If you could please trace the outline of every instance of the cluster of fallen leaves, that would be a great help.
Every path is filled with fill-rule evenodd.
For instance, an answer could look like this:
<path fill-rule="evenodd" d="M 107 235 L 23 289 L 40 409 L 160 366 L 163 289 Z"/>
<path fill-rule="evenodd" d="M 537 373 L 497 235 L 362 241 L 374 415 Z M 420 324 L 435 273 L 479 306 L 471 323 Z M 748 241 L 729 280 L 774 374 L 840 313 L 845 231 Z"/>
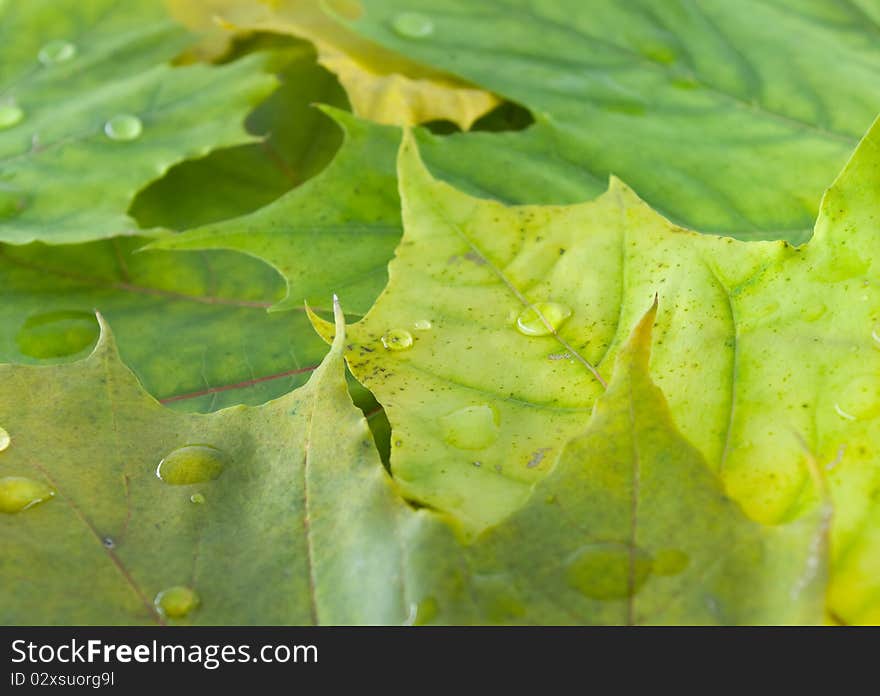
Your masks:
<path fill-rule="evenodd" d="M 880 10 L 864 0 L 711 0 L 680 2 L 593 0 L 168 0 L 34 0 L 0 9 L 0 264 L 0 620 L 8 624 L 879 623 L 880 604 L 880 125 L 870 126 L 880 107 Z"/>

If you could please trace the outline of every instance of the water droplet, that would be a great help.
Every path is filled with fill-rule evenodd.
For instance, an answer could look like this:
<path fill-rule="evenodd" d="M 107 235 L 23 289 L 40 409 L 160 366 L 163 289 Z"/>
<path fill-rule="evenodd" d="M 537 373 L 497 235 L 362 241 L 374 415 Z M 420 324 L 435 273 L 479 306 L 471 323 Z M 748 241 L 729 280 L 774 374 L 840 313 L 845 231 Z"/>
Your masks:
<path fill-rule="evenodd" d="M 7 103 L 0 105 L 0 130 L 11 128 L 21 122 L 24 117 L 24 111 L 16 103 Z"/>
<path fill-rule="evenodd" d="M 200 605 L 200 599 L 197 593 L 191 588 L 184 586 L 173 586 L 158 593 L 154 599 L 154 603 L 157 609 L 165 616 L 171 618 L 184 618 Z"/>
<path fill-rule="evenodd" d="M 519 332 L 527 336 L 545 336 L 556 332 L 560 327 L 572 314 L 572 310 L 565 305 L 553 302 L 539 302 L 523 310 L 517 318 L 516 327 Z"/>
<path fill-rule="evenodd" d="M 392 21 L 392 27 L 397 34 L 405 38 L 416 39 L 424 38 L 430 35 L 434 32 L 434 24 L 431 18 L 423 14 L 411 12 L 407 12 L 396 15 Z"/>
<path fill-rule="evenodd" d="M 4 428 L 0 427 L 0 452 L 1 452 L 7 449 L 11 443 L 11 438 L 8 432 Z"/>
<path fill-rule="evenodd" d="M 53 40 L 44 45 L 40 50 L 38 54 L 38 60 L 45 66 L 67 62 L 76 56 L 77 50 L 75 44 L 65 40 Z"/>
<path fill-rule="evenodd" d="M 110 536 L 102 538 L 102 542 L 103 546 L 108 549 L 114 549 L 116 545 L 114 540 Z"/>
<path fill-rule="evenodd" d="M 482 449 L 489 446 L 497 439 L 499 432 L 499 421 L 498 414 L 490 404 L 481 404 L 461 408 L 441 418 L 441 424 L 446 442 L 458 448 L 471 450 Z"/>
<path fill-rule="evenodd" d="M 848 382 L 840 394 L 835 409 L 840 417 L 850 420 L 870 419 L 880 416 L 880 376 L 866 374 L 857 377 Z"/>
<path fill-rule="evenodd" d="M 99 326 L 93 313 L 63 310 L 37 314 L 26 319 L 17 333 L 16 342 L 21 353 L 30 357 L 40 359 L 49 359 L 73 355 L 92 346 L 98 338 Z"/>
<path fill-rule="evenodd" d="M 413 344 L 413 337 L 409 332 L 403 329 L 391 329 L 382 336 L 381 341 L 384 347 L 389 350 L 396 351 L 402 351 L 411 348 Z"/>
<path fill-rule="evenodd" d="M 607 542 L 587 545 L 578 550 L 566 564 L 566 575 L 568 583 L 582 594 L 590 598 L 602 600 L 621 599 L 634 595 L 644 584 L 651 572 L 652 562 L 651 556 L 639 549 L 620 543 Z"/>
<path fill-rule="evenodd" d="M 156 475 L 166 483 L 173 485 L 185 485 L 206 482 L 217 478 L 222 472 L 226 464 L 226 458 L 220 450 L 210 445 L 188 445 L 173 451 L 162 459 L 156 470 Z"/>
<path fill-rule="evenodd" d="M 856 417 L 843 410 L 837 402 L 834 407 L 837 414 L 842 418 L 852 421 L 856 420 Z"/>
<path fill-rule="evenodd" d="M 140 119 L 136 116 L 129 114 L 120 114 L 113 117 L 105 123 L 104 132 L 111 140 L 123 142 L 137 139 L 143 133 L 143 125 Z"/>
<path fill-rule="evenodd" d="M 26 477 L 16 476 L 0 477 L 0 512 L 10 514 L 26 510 L 53 497 L 56 493 L 46 484 Z"/>
<path fill-rule="evenodd" d="M 880 326 L 875 326 L 871 333 L 872 338 L 875 343 L 875 347 L 880 348 Z"/>
<path fill-rule="evenodd" d="M 670 576 L 680 574 L 689 564 L 690 560 L 687 554 L 680 550 L 676 549 L 668 549 L 658 552 L 655 556 L 652 565 L 653 572 L 662 576 Z"/>
<path fill-rule="evenodd" d="M 414 322 L 413 326 L 415 330 L 422 331 L 427 331 L 432 329 L 433 325 L 431 321 L 426 319 L 422 319 Z"/>
<path fill-rule="evenodd" d="M 190 496 L 190 501 L 195 504 L 200 504 L 198 505 L 204 504 L 206 500 L 204 495 L 200 493 L 196 493 Z"/>

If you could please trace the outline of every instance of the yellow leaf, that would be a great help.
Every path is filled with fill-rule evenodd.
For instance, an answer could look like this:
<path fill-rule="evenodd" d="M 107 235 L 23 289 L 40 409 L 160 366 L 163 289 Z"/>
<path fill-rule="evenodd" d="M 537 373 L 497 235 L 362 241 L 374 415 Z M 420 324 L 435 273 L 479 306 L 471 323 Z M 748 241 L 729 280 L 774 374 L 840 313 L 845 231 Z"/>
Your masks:
<path fill-rule="evenodd" d="M 310 41 L 317 47 L 319 62 L 336 75 L 346 90 L 356 114 L 383 124 L 410 125 L 436 120 L 450 120 L 466 130 L 479 118 L 500 103 L 495 95 L 469 85 L 449 75 L 425 67 L 359 36 L 327 15 L 316 0 L 167 0 L 172 13 L 187 26 L 207 32 L 203 51 L 217 55 L 227 42 L 220 38 L 225 33 L 230 39 L 235 31 L 267 31 L 297 35 Z M 361 12 L 356 0 L 335 0 L 332 7 L 342 15 L 354 18 Z"/>

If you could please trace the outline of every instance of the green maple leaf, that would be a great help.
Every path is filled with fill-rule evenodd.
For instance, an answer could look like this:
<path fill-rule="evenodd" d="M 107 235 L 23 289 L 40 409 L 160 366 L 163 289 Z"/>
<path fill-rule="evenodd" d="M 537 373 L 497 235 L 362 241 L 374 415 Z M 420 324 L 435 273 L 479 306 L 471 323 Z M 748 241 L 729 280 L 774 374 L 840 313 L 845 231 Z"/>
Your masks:
<path fill-rule="evenodd" d="M 149 239 L 137 237 L 71 245 L 0 245 L 0 361 L 41 363 L 86 356 L 99 336 L 93 310 L 98 309 L 113 324 L 122 356 L 152 395 L 180 409 L 206 411 L 238 403 L 257 404 L 276 397 L 305 382 L 311 369 L 320 362 L 326 350 L 300 311 L 283 317 L 265 311 L 283 296 L 283 282 L 264 264 L 233 253 L 133 253 Z M 249 132 L 265 137 L 259 142 L 217 150 L 203 158 L 182 163 L 138 195 L 131 211 L 142 227 L 180 229 L 222 218 L 247 213 L 283 193 L 331 158 L 342 137 L 335 123 L 308 105 L 316 99 L 344 105 L 344 95 L 335 80 L 315 63 L 314 51 L 300 43 L 284 43 L 266 58 L 277 72 L 282 85 L 246 119 Z M 376 405 L 360 393 L 358 403 L 373 410 Z"/>
<path fill-rule="evenodd" d="M 227 252 L 174 253 L 168 252 L 132 253 L 147 240 L 134 237 L 68 246 L 0 246 L 0 357 L 2 361 L 41 364 L 66 361 L 87 355 L 99 336 L 93 310 L 98 309 L 114 324 L 121 353 L 151 394 L 182 409 L 206 411 L 237 403 L 261 403 L 305 382 L 326 351 L 302 312 L 267 314 L 267 309 L 283 295 L 283 282 L 264 263 Z"/>
<path fill-rule="evenodd" d="M 0 570 L 4 590 L 0 610 L 4 624 L 66 624 L 173 623 L 242 624 L 374 623 L 403 620 L 409 610 L 400 603 L 394 575 L 398 550 L 390 532 L 396 511 L 409 509 L 395 497 L 361 414 L 351 403 L 344 383 L 341 340 L 305 386 L 257 409 L 240 406 L 209 415 L 178 414 L 161 406 L 148 396 L 121 362 L 107 326 L 91 356 L 73 364 L 46 366 L 0 365 L 0 421 L 10 440 L 3 451 L 0 481 L 0 524 L 5 541 Z"/>
<path fill-rule="evenodd" d="M 396 128 L 372 125 L 336 109 L 326 109 L 347 133 L 342 148 L 327 169 L 267 206 L 248 215 L 203 226 L 178 235 L 164 237 L 152 243 L 149 249 L 225 249 L 245 252 L 269 262 L 287 280 L 287 298 L 272 309 L 302 308 L 302 301 L 321 302 L 334 291 L 346 296 L 346 309 L 360 313 L 366 312 L 387 281 L 387 262 L 400 238 L 400 205 L 396 190 L 396 175 L 393 152 L 400 135 Z"/>
<path fill-rule="evenodd" d="M 379 462 L 364 421 L 349 400 L 343 379 L 344 324 L 337 308 L 337 342 L 306 386 L 259 408 L 236 407 L 206 416 L 176 414 L 153 402 L 119 360 L 106 325 L 94 353 L 78 363 L 45 367 L 0 366 L 0 419 L 5 435 L 0 482 L 0 525 L 5 543 L 0 572 L 4 587 L 0 612 L 5 624 L 227 623 L 525 623 L 775 623 L 821 621 L 825 513 L 823 505 L 788 527 L 772 530 L 750 521 L 725 496 L 697 452 L 677 434 L 658 390 L 646 373 L 653 311 L 640 325 L 586 434 L 567 447 L 557 471 L 514 518 L 465 547 L 437 513 L 407 507 Z M 544 560 L 536 575 L 534 558 Z"/>
<path fill-rule="evenodd" d="M 713 0 L 701 3 L 599 0 L 586 4 L 578 0 L 511 0 L 474 3 L 467 0 L 364 0 L 362 15 L 348 26 L 394 51 L 462 77 L 528 107 L 536 118 L 536 126 L 508 141 L 515 148 L 504 157 L 520 165 L 540 190 L 545 177 L 564 184 L 552 202 L 571 202 L 566 193 L 573 187 L 581 188 L 580 201 L 602 192 L 609 172 L 622 177 L 651 204 L 673 220 L 702 231 L 720 232 L 750 239 L 785 239 L 797 243 L 807 239 L 821 193 L 880 109 L 880 49 L 877 42 L 877 12 L 873 5 L 816 0 L 811 3 Z M 499 182 L 499 155 L 487 161 L 470 162 L 466 179 L 488 182 L 487 191 L 515 186 L 521 176 L 511 172 L 513 184 Z M 534 196 L 522 202 L 545 202 Z M 454 165 L 454 152 L 445 161 Z"/>
<path fill-rule="evenodd" d="M 251 213 L 264 206 L 316 175 L 333 159 L 342 141 L 342 133 L 334 122 L 312 106 L 315 102 L 347 109 L 347 97 L 334 76 L 317 64 L 314 48 L 304 42 L 259 34 L 237 46 L 229 58 L 240 59 L 259 50 L 280 82 L 279 88 L 246 117 L 247 132 L 261 137 L 259 141 L 213 151 L 203 158 L 181 162 L 137 194 L 131 208 L 131 214 L 142 228 L 157 227 L 184 230 Z"/>
<path fill-rule="evenodd" d="M 433 179 L 419 159 L 412 138 L 405 140 L 399 162 L 405 235 L 389 268 L 390 284 L 364 319 L 350 328 L 347 360 L 353 372 L 385 408 L 393 429 L 391 467 L 406 495 L 458 516 L 473 534 L 520 508 L 532 484 L 547 474 L 561 446 L 579 431 L 606 383 L 610 366 L 634 323 L 659 293 L 661 304 L 651 368 L 685 437 L 695 445 L 751 517 L 770 524 L 792 519 L 812 504 L 816 493 L 804 462 L 813 458 L 824 466 L 837 512 L 833 529 L 831 609 L 845 621 L 875 621 L 880 604 L 877 566 L 880 510 L 873 502 L 880 485 L 876 456 L 876 419 L 880 414 L 880 353 L 877 340 L 880 309 L 874 258 L 877 254 L 878 125 L 874 126 L 826 196 L 812 242 L 797 249 L 783 242 L 741 242 L 684 231 L 662 218 L 616 178 L 605 195 L 590 203 L 570 207 L 508 206 L 471 197 Z M 326 336 L 329 327 L 314 319 Z"/>
<path fill-rule="evenodd" d="M 150 0 L 122 3 L 111 0 L 41 0 L 27 3 L 3 3 L 0 16 L 7 39 L 3 42 L 0 76 L 0 241 L 18 244 L 39 240 L 51 243 L 77 242 L 137 233 L 135 222 L 125 213 L 138 190 L 179 161 L 250 139 L 241 124 L 245 111 L 269 91 L 274 81 L 259 69 L 260 58 L 249 58 L 220 67 L 197 65 L 175 68 L 168 64 L 190 41 L 189 35 L 168 18 L 161 4 Z"/>

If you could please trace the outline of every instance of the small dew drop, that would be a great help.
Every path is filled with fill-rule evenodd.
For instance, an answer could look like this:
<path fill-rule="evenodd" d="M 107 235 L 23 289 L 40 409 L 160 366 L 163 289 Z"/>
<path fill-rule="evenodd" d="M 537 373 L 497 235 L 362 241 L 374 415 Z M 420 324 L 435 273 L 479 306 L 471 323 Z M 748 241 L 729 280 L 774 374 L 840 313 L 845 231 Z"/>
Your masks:
<path fill-rule="evenodd" d="M 446 442 L 460 449 L 474 450 L 483 449 L 495 442 L 499 433 L 499 421 L 498 414 L 490 404 L 480 404 L 462 408 L 442 417 L 440 421 Z"/>
<path fill-rule="evenodd" d="M 205 496 L 200 493 L 196 493 L 190 496 L 190 500 L 192 503 L 200 505 L 206 502 Z"/>
<path fill-rule="evenodd" d="M 1 105 L 0 106 L 0 130 L 8 129 L 16 125 L 22 121 L 25 115 L 23 110 L 16 103 L 6 103 Z"/>
<path fill-rule="evenodd" d="M 871 419 L 880 416 L 880 375 L 865 374 L 854 378 L 848 382 L 840 393 L 835 409 L 839 416 L 848 420 L 854 420 Z"/>
<path fill-rule="evenodd" d="M 222 472 L 226 464 L 226 458 L 220 450 L 210 445 L 188 445 L 173 451 L 160 461 L 155 474 L 167 484 L 176 485 L 186 485 L 206 482 L 217 478 Z"/>
<path fill-rule="evenodd" d="M 2 427 L 0 427 L 0 452 L 4 451 L 8 448 L 11 443 L 11 437 L 8 432 Z"/>
<path fill-rule="evenodd" d="M 875 347 L 880 348 L 880 326 L 875 326 L 871 333 L 871 337 L 874 341 Z"/>
<path fill-rule="evenodd" d="M 67 62 L 74 58 L 77 52 L 75 44 L 65 40 L 53 40 L 44 45 L 40 50 L 38 54 L 38 60 L 44 65 L 48 66 Z"/>
<path fill-rule="evenodd" d="M 409 332 L 403 329 L 391 329 L 384 334 L 381 339 L 382 344 L 387 350 L 396 351 L 402 351 L 410 349 L 413 344 L 413 337 Z"/>
<path fill-rule="evenodd" d="M 111 550 L 114 549 L 116 545 L 114 540 L 110 536 L 102 538 L 102 543 L 104 547 Z"/>
<path fill-rule="evenodd" d="M 11 514 L 26 510 L 52 498 L 56 494 L 49 486 L 41 482 L 26 477 L 16 476 L 0 477 L 0 512 Z"/>
<path fill-rule="evenodd" d="M 566 564 L 566 578 L 569 585 L 587 597 L 600 600 L 624 599 L 633 595 L 639 591 L 649 577 L 652 567 L 652 560 L 650 555 L 640 549 L 616 542 L 607 542 L 587 545 L 578 550 Z"/>
<path fill-rule="evenodd" d="M 120 114 L 113 117 L 105 123 L 104 131 L 108 138 L 115 141 L 124 142 L 135 140 L 143 133 L 143 125 L 141 120 L 136 116 L 129 114 Z"/>
<path fill-rule="evenodd" d="M 852 421 L 856 420 L 855 416 L 845 411 L 841 408 L 839 404 L 835 403 L 834 407 L 836 412 L 841 418 Z"/>
<path fill-rule="evenodd" d="M 415 330 L 420 331 L 427 331 L 432 329 L 433 325 L 431 321 L 426 319 L 422 319 L 414 322 L 413 326 Z"/>
<path fill-rule="evenodd" d="M 434 21 L 429 17 L 420 13 L 406 12 L 395 16 L 392 21 L 392 28 L 399 36 L 410 39 L 420 39 L 430 36 L 434 31 Z"/>
<path fill-rule="evenodd" d="M 553 302 L 539 302 L 527 308 L 520 313 L 516 322 L 516 329 L 525 336 L 545 336 L 555 333 L 572 314 L 572 310 L 568 306 Z"/>
<path fill-rule="evenodd" d="M 154 604 L 159 611 L 165 616 L 171 618 L 184 618 L 193 611 L 200 605 L 200 599 L 197 593 L 191 588 L 184 586 L 174 586 L 159 592 L 154 599 Z"/>

